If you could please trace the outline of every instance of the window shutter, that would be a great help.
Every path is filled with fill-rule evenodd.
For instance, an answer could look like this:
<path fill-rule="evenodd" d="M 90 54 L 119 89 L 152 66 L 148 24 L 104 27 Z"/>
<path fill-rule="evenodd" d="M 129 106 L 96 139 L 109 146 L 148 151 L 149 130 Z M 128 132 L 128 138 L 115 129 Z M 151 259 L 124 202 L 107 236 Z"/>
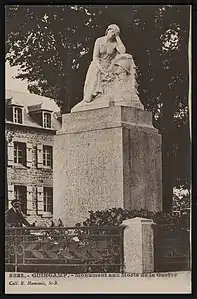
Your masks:
<path fill-rule="evenodd" d="M 42 168 L 43 166 L 43 146 L 41 145 L 37 145 L 37 166 L 38 168 Z"/>
<path fill-rule="evenodd" d="M 11 205 L 11 201 L 14 200 L 14 185 L 8 185 L 8 209 L 12 207 Z"/>
<path fill-rule="evenodd" d="M 32 167 L 32 144 L 27 142 L 26 145 L 26 166 L 30 168 Z"/>
<path fill-rule="evenodd" d="M 33 200 L 33 191 L 32 186 L 27 186 L 27 214 L 32 214 L 33 210 L 32 204 Z"/>
<path fill-rule="evenodd" d="M 12 141 L 8 143 L 7 153 L 8 159 L 8 166 L 12 166 L 14 162 L 14 144 Z"/>
<path fill-rule="evenodd" d="M 43 195 L 43 187 L 37 187 L 37 209 L 38 215 L 42 215 L 44 210 Z"/>
<path fill-rule="evenodd" d="M 42 117 L 41 115 L 42 119 L 42 127 L 44 127 L 44 112 L 42 112 Z"/>

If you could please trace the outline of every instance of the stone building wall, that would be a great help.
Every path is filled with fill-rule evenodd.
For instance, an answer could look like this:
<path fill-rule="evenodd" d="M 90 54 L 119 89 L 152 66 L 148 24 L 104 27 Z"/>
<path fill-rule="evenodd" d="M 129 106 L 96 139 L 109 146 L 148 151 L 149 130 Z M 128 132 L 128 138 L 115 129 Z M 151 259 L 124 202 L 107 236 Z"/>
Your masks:
<path fill-rule="evenodd" d="M 27 214 L 28 218 L 34 219 L 33 215 L 34 216 L 51 217 L 50 213 L 43 213 L 43 187 L 53 187 L 53 168 L 47 168 L 40 164 L 38 166 L 38 147 L 41 149 L 43 145 L 53 146 L 54 140 L 55 131 L 51 130 L 36 128 L 27 127 L 19 125 L 13 124 L 6 124 L 6 130 L 5 134 L 9 133 L 12 137 L 12 141 L 8 145 L 8 159 L 7 174 L 8 196 L 8 208 L 12 207 L 11 206 L 11 202 L 14 198 L 14 185 L 25 186 L 27 187 Z M 13 160 L 14 142 L 23 142 L 30 147 L 31 155 L 28 155 L 28 166 L 19 165 L 15 165 Z M 39 152 L 42 158 L 42 151 Z"/>

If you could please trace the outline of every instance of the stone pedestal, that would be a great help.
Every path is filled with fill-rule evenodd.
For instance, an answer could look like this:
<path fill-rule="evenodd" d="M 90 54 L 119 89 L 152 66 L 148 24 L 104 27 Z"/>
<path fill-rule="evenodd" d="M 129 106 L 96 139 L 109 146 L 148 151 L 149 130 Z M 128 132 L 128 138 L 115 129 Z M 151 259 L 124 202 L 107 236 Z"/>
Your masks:
<path fill-rule="evenodd" d="M 152 125 L 152 113 L 134 108 L 119 105 L 86 111 L 75 112 L 63 115 L 62 120 L 62 128 L 55 137 L 54 152 L 54 216 L 61 218 L 66 225 L 74 225 L 78 222 L 84 221 L 89 215 L 88 210 L 101 210 L 116 207 L 139 209 L 143 208 L 152 211 L 159 211 L 162 209 L 161 194 L 161 138 L 157 131 Z"/>
<path fill-rule="evenodd" d="M 124 231 L 124 271 L 131 273 L 149 273 L 154 272 L 154 245 L 153 230 L 152 225 L 154 224 L 153 220 L 142 218 L 137 217 L 135 218 L 123 221 L 122 225 L 126 227 Z"/>

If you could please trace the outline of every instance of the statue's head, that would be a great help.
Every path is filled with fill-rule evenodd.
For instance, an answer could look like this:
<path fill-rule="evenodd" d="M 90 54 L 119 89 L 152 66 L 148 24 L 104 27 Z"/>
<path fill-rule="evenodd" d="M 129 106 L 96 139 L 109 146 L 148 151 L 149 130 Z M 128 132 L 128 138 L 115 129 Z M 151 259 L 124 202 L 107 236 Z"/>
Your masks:
<path fill-rule="evenodd" d="M 116 24 L 112 24 L 108 26 L 105 32 L 105 35 L 107 35 L 111 37 L 115 35 L 115 33 L 119 33 L 118 34 L 120 33 L 120 29 Z"/>

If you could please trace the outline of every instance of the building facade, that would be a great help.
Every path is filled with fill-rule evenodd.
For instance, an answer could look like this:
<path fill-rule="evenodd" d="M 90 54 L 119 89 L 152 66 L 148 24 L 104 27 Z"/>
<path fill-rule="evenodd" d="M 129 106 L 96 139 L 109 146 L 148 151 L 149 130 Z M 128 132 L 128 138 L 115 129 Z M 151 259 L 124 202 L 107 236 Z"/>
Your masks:
<path fill-rule="evenodd" d="M 32 94 L 24 93 L 16 91 L 6 90 L 6 117 L 5 128 L 7 152 L 7 190 L 6 207 L 11 208 L 11 201 L 15 198 L 20 199 L 22 211 L 27 215 L 27 219 L 31 222 L 40 219 L 48 219 L 52 218 L 53 212 L 53 149 L 55 132 L 61 128 L 60 114 L 60 110 L 53 100 L 48 98 Z"/>

